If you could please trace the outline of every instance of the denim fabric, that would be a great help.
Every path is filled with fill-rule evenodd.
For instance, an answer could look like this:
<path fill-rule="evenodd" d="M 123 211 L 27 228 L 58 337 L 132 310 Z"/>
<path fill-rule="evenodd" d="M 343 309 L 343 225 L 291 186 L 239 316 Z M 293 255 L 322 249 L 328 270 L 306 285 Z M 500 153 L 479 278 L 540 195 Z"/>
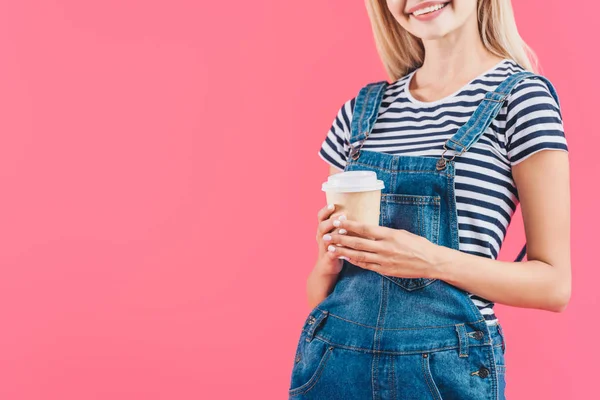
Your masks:
<path fill-rule="evenodd" d="M 384 399 L 505 400 L 505 344 L 501 324 L 487 325 L 484 317 L 465 291 L 442 280 L 423 278 L 408 279 L 384 275 L 358 267 L 345 260 L 333 292 L 311 311 L 304 322 L 296 351 L 289 391 L 289 399 Z M 345 170 L 373 170 L 384 183 L 381 201 L 380 225 L 410 231 L 442 246 L 459 250 L 456 202 L 454 190 L 454 157 L 440 159 L 432 157 L 404 156 L 364 150 L 358 145 L 351 151 Z M 489 93 L 469 120 L 447 143 L 447 149 L 463 154 L 475 143 L 497 113 L 507 95 L 520 80 L 537 75 L 521 73 L 509 76 L 494 92 Z M 353 142 L 363 143 L 373 128 L 387 81 L 366 84 L 356 98 L 351 129 Z"/>

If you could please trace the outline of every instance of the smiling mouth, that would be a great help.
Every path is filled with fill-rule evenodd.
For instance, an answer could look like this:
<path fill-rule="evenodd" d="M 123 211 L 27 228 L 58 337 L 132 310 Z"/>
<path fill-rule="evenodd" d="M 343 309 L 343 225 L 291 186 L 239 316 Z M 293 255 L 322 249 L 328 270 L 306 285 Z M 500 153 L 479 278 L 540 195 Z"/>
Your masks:
<path fill-rule="evenodd" d="M 418 16 L 419 16 L 431 13 L 440 10 L 445 7 L 450 3 L 439 3 L 434 5 L 427 7 L 422 8 L 411 13 L 411 15 Z"/>

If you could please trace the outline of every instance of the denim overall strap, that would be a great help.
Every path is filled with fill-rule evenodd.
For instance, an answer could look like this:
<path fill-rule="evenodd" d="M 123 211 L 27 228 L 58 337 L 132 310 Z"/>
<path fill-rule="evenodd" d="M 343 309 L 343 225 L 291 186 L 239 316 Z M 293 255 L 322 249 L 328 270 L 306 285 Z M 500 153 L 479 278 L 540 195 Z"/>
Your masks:
<path fill-rule="evenodd" d="M 388 82 L 384 80 L 370 83 L 361 88 L 355 100 L 351 125 L 351 137 L 350 142 L 360 142 L 359 148 L 351 146 L 350 156 L 354 160 L 358 159 L 359 154 L 364 142 L 373 128 L 378 116 L 379 107 L 381 103 Z"/>
<path fill-rule="evenodd" d="M 540 75 L 537 75 L 527 71 L 523 71 L 511 75 L 498 85 L 494 91 L 487 92 L 470 119 L 457 130 L 459 131 L 444 143 L 444 153 L 448 150 L 452 150 L 456 153 L 452 159 L 465 153 L 476 142 L 497 116 L 510 93 L 518 83 L 527 78 L 538 78 L 546 83 L 551 94 L 558 105 L 558 97 L 556 91 L 548 79 Z M 442 156 L 440 160 L 440 169 L 446 166 Z"/>
<path fill-rule="evenodd" d="M 469 120 L 459 128 L 455 135 L 454 135 L 444 143 L 444 150 L 440 159 L 437 165 L 438 170 L 443 170 L 446 166 L 447 161 L 444 157 L 445 152 L 452 149 L 455 153 L 450 160 L 465 153 L 481 136 L 497 116 L 510 93 L 518 83 L 527 78 L 536 78 L 545 82 L 550 92 L 558 105 L 560 103 L 555 89 L 549 80 L 541 75 L 537 75 L 527 71 L 523 71 L 511 75 L 498 85 L 494 91 L 487 92 L 485 96 Z M 514 262 L 520 262 L 526 255 L 526 246 L 525 244 Z"/>

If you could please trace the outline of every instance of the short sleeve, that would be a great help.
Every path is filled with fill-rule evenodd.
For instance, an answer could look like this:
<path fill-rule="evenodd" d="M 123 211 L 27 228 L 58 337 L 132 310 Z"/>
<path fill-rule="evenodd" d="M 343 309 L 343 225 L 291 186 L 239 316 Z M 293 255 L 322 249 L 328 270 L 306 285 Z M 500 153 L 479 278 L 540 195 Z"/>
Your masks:
<path fill-rule="evenodd" d="M 568 151 L 568 148 L 559 106 L 544 82 L 538 79 L 534 78 L 524 80 L 517 85 L 508 99 L 505 130 L 508 158 L 513 166 L 521 162 L 532 155 L 543 150 L 555 150 Z"/>
<path fill-rule="evenodd" d="M 346 167 L 346 161 L 350 151 L 350 131 L 352 114 L 355 98 L 351 98 L 344 103 L 339 109 L 325 138 L 322 143 L 318 153 L 321 158 L 328 163 L 342 170 Z"/>

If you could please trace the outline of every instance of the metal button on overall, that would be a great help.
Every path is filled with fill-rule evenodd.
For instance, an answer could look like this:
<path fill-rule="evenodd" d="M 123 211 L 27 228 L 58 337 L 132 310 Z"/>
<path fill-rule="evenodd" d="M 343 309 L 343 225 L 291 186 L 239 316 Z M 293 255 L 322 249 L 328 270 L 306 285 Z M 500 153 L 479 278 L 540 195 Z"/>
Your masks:
<path fill-rule="evenodd" d="M 483 339 L 484 335 L 482 331 L 476 331 L 474 334 L 475 339 L 479 340 Z"/>
<path fill-rule="evenodd" d="M 485 377 L 489 376 L 489 370 L 485 367 L 481 367 L 478 372 L 479 372 L 479 376 L 482 378 L 487 378 Z"/>

